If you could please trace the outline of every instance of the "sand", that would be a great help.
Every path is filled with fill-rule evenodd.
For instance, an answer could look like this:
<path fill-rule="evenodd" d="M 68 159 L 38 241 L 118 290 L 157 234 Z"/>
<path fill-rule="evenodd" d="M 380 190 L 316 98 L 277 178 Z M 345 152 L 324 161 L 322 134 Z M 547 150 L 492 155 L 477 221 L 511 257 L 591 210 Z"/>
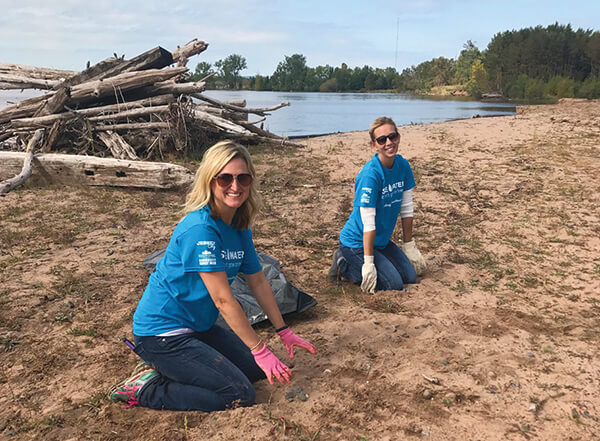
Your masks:
<path fill-rule="evenodd" d="M 600 353 L 600 212 L 600 101 L 566 100 L 556 105 L 518 107 L 516 115 L 401 127 L 400 153 L 411 162 L 417 182 L 415 193 L 415 239 L 429 266 L 425 274 L 405 291 L 388 291 L 367 295 L 348 282 L 333 284 L 326 277 L 340 228 L 351 210 L 354 176 L 371 155 L 366 131 L 308 139 L 306 148 L 252 148 L 266 207 L 253 232 L 257 248 L 279 259 L 287 279 L 318 299 L 318 305 L 303 314 L 286 318 L 290 328 L 319 347 L 317 356 L 296 350 L 292 383 L 281 387 L 257 382 L 257 405 L 215 413 L 155 411 L 137 407 L 126 410 L 106 399 L 106 390 L 133 369 L 138 360 L 118 339 L 131 335 L 131 316 L 148 278 L 140 260 L 149 253 L 164 246 L 176 222 L 184 193 L 97 188 L 23 188 L 0 199 L 0 339 L 0 434 L 3 439 L 306 440 L 520 440 L 524 439 L 591 440 L 600 438 Z M 287 362 L 285 350 L 268 325 L 257 328 L 274 352 Z M 308 396 L 299 400 L 298 387 Z"/>

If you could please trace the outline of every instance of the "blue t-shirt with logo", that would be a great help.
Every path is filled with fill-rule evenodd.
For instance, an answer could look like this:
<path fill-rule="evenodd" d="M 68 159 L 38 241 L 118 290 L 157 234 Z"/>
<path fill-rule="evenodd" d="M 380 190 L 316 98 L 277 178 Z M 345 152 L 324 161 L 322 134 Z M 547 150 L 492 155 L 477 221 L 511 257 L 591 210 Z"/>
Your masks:
<path fill-rule="evenodd" d="M 213 326 L 218 316 L 218 311 L 198 272 L 225 271 L 230 285 L 238 272 L 252 275 L 262 269 L 254 246 L 250 229 L 237 230 L 220 219 L 213 219 L 210 215 L 210 209 L 207 205 L 201 209 L 190 213 L 176 226 L 162 259 L 157 263 L 155 272 L 151 274 L 148 284 L 133 316 L 133 333 L 138 336 L 151 336 L 182 328 L 188 328 L 202 332 Z"/>
<path fill-rule="evenodd" d="M 373 158 L 365 164 L 359 173 L 355 181 L 355 194 L 353 210 L 348 220 L 342 229 L 340 235 L 340 244 L 352 248 L 363 248 L 363 225 L 360 213 L 360 207 L 376 207 L 376 212 L 375 222 L 376 232 L 374 247 L 381 250 L 388 244 L 396 224 L 400 210 L 403 192 L 415 187 L 414 177 L 409 162 L 399 154 L 395 156 L 392 168 L 388 169 L 382 165 L 376 153 Z"/>

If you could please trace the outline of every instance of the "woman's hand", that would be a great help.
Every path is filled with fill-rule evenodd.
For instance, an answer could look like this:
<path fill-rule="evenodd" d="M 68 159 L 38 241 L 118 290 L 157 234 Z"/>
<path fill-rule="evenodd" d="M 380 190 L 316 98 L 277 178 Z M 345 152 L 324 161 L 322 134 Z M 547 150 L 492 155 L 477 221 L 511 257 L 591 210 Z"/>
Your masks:
<path fill-rule="evenodd" d="M 255 361 L 265 374 L 267 379 L 272 386 L 274 383 L 272 379 L 273 375 L 282 385 L 285 382 L 289 383 L 292 373 L 290 369 L 284 364 L 263 344 L 261 348 L 256 351 L 252 351 Z"/>
<path fill-rule="evenodd" d="M 425 260 L 416 245 L 414 239 L 403 243 L 401 249 L 415 269 L 417 275 L 422 275 L 427 267 Z"/>
<path fill-rule="evenodd" d="M 294 357 L 293 348 L 294 346 L 301 347 L 305 349 L 312 354 L 318 353 L 316 347 L 307 341 L 299 337 L 288 328 L 287 328 L 277 332 L 280 338 L 285 346 L 289 356 L 292 360 Z"/>
<path fill-rule="evenodd" d="M 370 293 L 374 293 L 376 289 L 377 281 L 377 273 L 376 268 L 374 262 L 374 256 L 370 255 L 364 255 L 364 262 L 362 268 L 362 279 L 361 288 L 363 292 Z"/>

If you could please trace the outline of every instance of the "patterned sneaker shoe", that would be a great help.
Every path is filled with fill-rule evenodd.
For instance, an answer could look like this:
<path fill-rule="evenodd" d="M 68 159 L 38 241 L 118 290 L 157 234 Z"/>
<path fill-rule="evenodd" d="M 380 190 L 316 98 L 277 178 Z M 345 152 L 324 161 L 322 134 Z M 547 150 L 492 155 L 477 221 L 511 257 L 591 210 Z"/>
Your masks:
<path fill-rule="evenodd" d="M 333 283 L 339 283 L 342 279 L 338 263 L 343 257 L 340 249 L 338 247 L 333 255 L 333 259 L 332 264 L 329 270 L 328 275 L 329 280 Z"/>
<path fill-rule="evenodd" d="M 150 380 L 158 375 L 158 372 L 148 365 L 142 366 L 138 365 L 135 372 L 132 376 L 113 387 L 110 392 L 110 399 L 114 401 L 122 401 L 128 404 L 123 408 L 126 409 L 138 404 L 138 399 L 140 391 Z"/>

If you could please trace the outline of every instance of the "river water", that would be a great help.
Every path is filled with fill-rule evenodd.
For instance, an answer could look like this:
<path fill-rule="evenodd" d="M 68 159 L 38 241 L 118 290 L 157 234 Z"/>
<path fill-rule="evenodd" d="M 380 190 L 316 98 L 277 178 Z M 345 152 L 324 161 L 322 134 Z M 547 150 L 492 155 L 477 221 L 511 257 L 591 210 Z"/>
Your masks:
<path fill-rule="evenodd" d="M 234 91 L 210 90 L 203 92 L 206 96 L 223 101 L 245 99 L 249 108 L 271 107 L 285 101 L 290 102 L 290 106 L 273 111 L 264 122 L 264 128 L 282 136 L 304 136 L 308 135 L 367 130 L 374 119 L 380 116 L 389 116 L 399 125 L 420 124 L 470 118 L 474 116 L 515 115 L 515 104 L 503 103 L 490 103 L 460 99 L 423 98 L 405 94 L 379 93 L 322 93 Z M 256 120 L 259 116 L 249 115 L 249 121 Z"/>
<path fill-rule="evenodd" d="M 236 91 L 211 90 L 203 92 L 206 96 L 223 101 L 245 99 L 248 108 L 266 108 L 275 106 L 283 102 L 290 102 L 290 106 L 273 111 L 264 122 L 264 128 L 278 135 L 293 137 L 321 134 L 366 130 L 374 119 L 380 116 L 389 116 L 399 125 L 421 124 L 468 118 L 475 116 L 514 115 L 516 110 L 514 104 L 506 103 L 488 103 L 457 98 L 449 99 L 418 97 L 406 94 L 378 93 L 323 93 Z M 38 91 L 0 90 L 0 110 L 8 103 L 19 101 L 42 93 Z M 250 114 L 249 120 L 254 121 L 260 117 Z"/>

